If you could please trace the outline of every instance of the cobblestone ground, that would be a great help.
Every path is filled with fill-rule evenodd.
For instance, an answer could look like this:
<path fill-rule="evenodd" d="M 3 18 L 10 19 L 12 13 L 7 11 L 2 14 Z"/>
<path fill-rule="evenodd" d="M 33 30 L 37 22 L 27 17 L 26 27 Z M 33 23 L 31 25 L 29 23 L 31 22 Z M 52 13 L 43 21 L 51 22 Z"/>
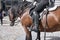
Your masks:
<path fill-rule="evenodd" d="M 19 19 L 16 21 L 14 26 L 11 26 L 9 25 L 10 23 L 8 16 L 4 17 L 3 21 L 3 25 L 0 25 L 0 40 L 25 40 L 25 33 L 23 29 Z M 50 33 L 46 33 L 46 40 L 60 40 L 60 32 L 52 32 L 54 33 L 48 32 Z M 35 40 L 36 36 L 36 33 L 34 32 L 32 32 L 32 36 L 33 40 Z M 44 34 L 45 33 L 41 32 L 41 40 L 44 40 Z"/>

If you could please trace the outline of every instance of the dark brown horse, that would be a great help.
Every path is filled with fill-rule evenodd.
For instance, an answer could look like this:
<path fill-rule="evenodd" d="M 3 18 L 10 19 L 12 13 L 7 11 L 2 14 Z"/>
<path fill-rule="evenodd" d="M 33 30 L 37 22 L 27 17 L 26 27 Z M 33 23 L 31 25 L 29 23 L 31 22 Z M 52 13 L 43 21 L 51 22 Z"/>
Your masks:
<path fill-rule="evenodd" d="M 47 17 L 47 23 L 46 30 L 47 32 L 51 32 L 60 31 L 60 7 L 57 7 L 57 9 L 53 11 L 49 11 Z M 21 22 L 25 31 L 26 35 L 26 40 L 32 40 L 31 31 L 29 31 L 28 27 L 31 27 L 32 23 L 33 24 L 31 16 L 29 14 L 29 10 L 31 9 L 27 8 L 24 13 L 24 14 L 21 13 L 19 17 L 21 18 Z M 44 32 L 44 30 L 46 22 L 46 15 L 43 15 L 42 19 L 41 19 L 39 27 L 39 31 L 37 35 L 37 39 L 41 40 L 40 39 L 40 32 Z"/>
<path fill-rule="evenodd" d="M 31 4 L 31 2 L 26 2 L 28 1 L 24 2 L 19 2 L 21 3 L 17 5 L 13 5 L 8 11 L 9 15 L 9 20 L 11 21 L 10 25 L 13 26 L 15 22 L 15 20 L 19 17 L 20 13 L 21 13 L 25 10 L 23 9 L 26 9 L 29 4 Z"/>
<path fill-rule="evenodd" d="M 18 9 L 10 8 L 8 11 L 9 17 L 10 22 L 11 20 L 10 26 L 13 26 L 15 22 L 15 21 L 18 17 L 16 12 L 15 14 L 15 10 L 16 10 Z"/>

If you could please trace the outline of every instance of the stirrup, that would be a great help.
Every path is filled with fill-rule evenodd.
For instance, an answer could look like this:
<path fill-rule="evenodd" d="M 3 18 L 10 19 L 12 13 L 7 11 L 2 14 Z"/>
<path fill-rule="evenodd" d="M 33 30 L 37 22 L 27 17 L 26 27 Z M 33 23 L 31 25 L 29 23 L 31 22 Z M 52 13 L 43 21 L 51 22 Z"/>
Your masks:
<path fill-rule="evenodd" d="M 33 31 L 38 32 L 40 30 L 38 29 L 32 29 L 35 27 L 30 26 L 32 27 L 28 27 L 26 28 L 30 31 Z"/>

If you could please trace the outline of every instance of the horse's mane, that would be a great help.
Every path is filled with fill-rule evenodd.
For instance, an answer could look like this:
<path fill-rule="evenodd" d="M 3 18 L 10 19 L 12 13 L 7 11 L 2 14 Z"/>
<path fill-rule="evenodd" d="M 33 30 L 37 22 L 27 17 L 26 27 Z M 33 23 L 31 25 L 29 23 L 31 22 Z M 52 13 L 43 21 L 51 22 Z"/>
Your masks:
<path fill-rule="evenodd" d="M 25 5 L 24 3 L 22 7 L 20 7 L 22 11 L 21 14 L 23 15 L 28 9 L 29 11 L 31 4 L 30 6 L 31 3 L 28 4 L 27 2 Z"/>

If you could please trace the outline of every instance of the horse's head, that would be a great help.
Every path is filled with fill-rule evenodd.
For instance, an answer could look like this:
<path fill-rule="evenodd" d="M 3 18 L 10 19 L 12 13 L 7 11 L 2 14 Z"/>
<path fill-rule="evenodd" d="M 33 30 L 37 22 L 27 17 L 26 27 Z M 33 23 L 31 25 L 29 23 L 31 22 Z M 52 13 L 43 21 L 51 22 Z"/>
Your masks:
<path fill-rule="evenodd" d="M 10 24 L 14 25 L 14 23 L 17 17 L 18 17 L 22 18 L 20 17 L 24 14 L 26 7 L 27 9 L 28 4 L 23 2 L 21 2 L 21 3 L 15 6 L 12 6 L 10 10 L 9 16 L 10 20 L 12 23 Z M 30 4 L 30 3 L 29 2 L 29 4 Z"/>
<path fill-rule="evenodd" d="M 9 14 L 9 18 L 11 22 L 11 26 L 13 26 L 15 21 L 19 16 L 20 18 L 23 13 L 24 8 L 21 7 L 23 6 L 17 6 L 19 7 L 14 6 L 12 7 L 8 10 Z"/>
<path fill-rule="evenodd" d="M 13 26 L 15 21 L 16 19 L 17 21 L 18 15 L 19 15 L 17 10 L 18 10 L 16 7 L 14 8 L 15 7 L 11 8 L 8 10 L 9 14 L 9 18 L 11 22 L 11 24 L 9 25 Z"/>

